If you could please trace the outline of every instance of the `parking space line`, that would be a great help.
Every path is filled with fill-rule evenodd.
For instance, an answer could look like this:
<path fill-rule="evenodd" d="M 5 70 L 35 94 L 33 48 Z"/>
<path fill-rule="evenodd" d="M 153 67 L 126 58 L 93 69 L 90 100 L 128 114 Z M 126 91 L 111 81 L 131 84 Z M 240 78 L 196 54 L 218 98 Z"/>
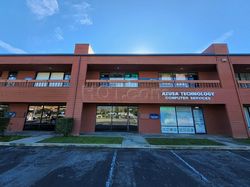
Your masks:
<path fill-rule="evenodd" d="M 106 182 L 106 187 L 110 187 L 112 184 L 113 173 L 114 171 L 117 154 L 117 151 L 115 151 L 113 155 L 113 156 L 109 172 L 108 178 Z"/>
<path fill-rule="evenodd" d="M 241 158 L 249 162 L 250 162 L 250 159 L 246 158 L 243 156 L 239 154 L 229 151 L 228 152 L 237 156 L 240 158 Z"/>
<path fill-rule="evenodd" d="M 175 156 L 181 161 L 190 169 L 197 175 L 201 177 L 200 178 L 204 181 L 208 183 L 210 183 L 210 181 L 202 174 L 188 163 L 176 153 L 172 150 L 170 152 Z"/>

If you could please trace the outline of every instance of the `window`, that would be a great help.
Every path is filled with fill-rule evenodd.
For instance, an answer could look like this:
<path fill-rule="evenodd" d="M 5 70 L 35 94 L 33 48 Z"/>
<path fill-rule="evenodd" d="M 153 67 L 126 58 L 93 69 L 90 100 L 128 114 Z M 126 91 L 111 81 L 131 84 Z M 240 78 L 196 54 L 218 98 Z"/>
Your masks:
<path fill-rule="evenodd" d="M 161 125 L 161 129 L 162 133 L 176 133 L 174 134 L 181 133 L 193 134 L 196 133 L 206 133 L 205 126 L 202 109 L 200 107 L 182 106 L 162 106 L 164 107 L 160 107 Z"/>
<path fill-rule="evenodd" d="M 17 72 L 9 72 L 8 80 L 16 80 L 17 76 Z"/>
<path fill-rule="evenodd" d="M 8 80 L 12 80 L 10 81 L 15 80 L 17 79 L 17 72 L 9 72 L 8 79 Z M 15 84 L 15 82 L 7 82 L 7 85 L 5 86 L 14 86 Z"/>
<path fill-rule="evenodd" d="M 245 118 L 246 118 L 247 123 L 249 130 L 250 128 L 250 107 L 249 106 L 245 106 L 247 107 L 244 107 Z"/>
<path fill-rule="evenodd" d="M 25 125 L 55 125 L 57 117 L 58 118 L 63 118 L 65 115 L 66 106 L 50 105 L 32 105 L 34 106 L 29 106 L 29 108 L 26 117 L 26 121 Z"/>
<path fill-rule="evenodd" d="M 69 73 L 65 73 L 64 76 L 64 80 L 66 80 L 70 81 L 71 79 L 71 74 Z M 68 82 L 66 82 L 64 83 L 63 84 L 64 87 L 69 87 L 70 85 L 70 83 Z"/>
<path fill-rule="evenodd" d="M 42 82 L 42 80 L 70 80 L 71 77 L 69 73 L 59 72 L 38 72 L 36 78 L 36 80 L 41 80 L 41 82 L 38 82 L 33 85 L 36 87 L 48 87 L 46 86 L 53 87 L 63 87 L 61 86 L 68 87 L 69 85 L 69 83 L 56 82 L 58 81 L 47 83 L 46 81 Z"/>
<path fill-rule="evenodd" d="M 184 80 L 182 81 L 187 80 L 198 80 L 198 78 L 197 73 L 160 73 L 159 76 L 159 80 L 166 80 L 168 81 L 181 80 L 179 81 Z M 171 83 L 160 83 L 160 87 L 194 87 L 195 85 L 191 83 L 175 83 L 169 82 Z"/>
<path fill-rule="evenodd" d="M 236 80 L 242 80 L 245 81 L 243 80 L 249 81 L 250 79 L 250 73 L 237 73 L 235 74 Z M 243 88 L 250 88 L 250 84 L 246 83 L 244 84 L 240 84 L 240 87 Z"/>
<path fill-rule="evenodd" d="M 138 73 L 126 73 L 114 72 L 112 73 L 101 73 L 100 76 L 100 80 L 115 80 L 118 82 L 114 82 L 106 83 L 107 82 L 101 83 L 102 88 L 103 87 L 138 87 L 138 83 L 130 82 L 132 80 L 138 80 Z M 126 80 L 126 82 L 122 82 L 125 80 Z M 121 82 L 118 81 L 121 80 Z"/>
<path fill-rule="evenodd" d="M 8 112 L 8 105 L 0 105 L 0 117 L 5 117 L 7 112 Z"/>
<path fill-rule="evenodd" d="M 63 80 L 64 78 L 64 73 L 60 72 L 52 72 L 50 76 L 50 80 Z M 50 82 L 49 85 L 49 87 L 62 87 L 63 83 L 55 82 Z"/>
<path fill-rule="evenodd" d="M 97 106 L 96 119 L 96 131 L 137 131 L 138 129 L 138 107 L 134 106 Z"/>
<path fill-rule="evenodd" d="M 49 72 L 39 72 L 38 74 L 37 72 L 36 80 L 49 80 L 50 74 Z M 38 82 L 33 86 L 38 87 L 47 87 L 48 83 L 46 82 Z"/>

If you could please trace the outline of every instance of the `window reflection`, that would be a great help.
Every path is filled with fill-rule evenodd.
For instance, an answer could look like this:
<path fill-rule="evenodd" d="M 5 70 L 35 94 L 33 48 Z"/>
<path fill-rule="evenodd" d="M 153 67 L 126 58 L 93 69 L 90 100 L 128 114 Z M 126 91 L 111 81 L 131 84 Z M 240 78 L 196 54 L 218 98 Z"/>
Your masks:
<path fill-rule="evenodd" d="M 103 131 L 107 130 L 120 131 L 137 131 L 138 125 L 138 107 L 134 106 L 97 106 L 96 119 L 96 131 Z"/>
<path fill-rule="evenodd" d="M 32 130 L 34 126 L 40 126 L 40 127 L 45 125 L 46 126 L 50 125 L 54 126 L 56 124 L 56 120 L 59 118 L 63 118 L 65 115 L 66 106 L 50 105 L 32 105 L 34 106 L 29 106 L 29 108 L 26 116 L 25 129 L 27 130 L 31 129 Z M 36 130 L 38 129 L 33 129 Z"/>

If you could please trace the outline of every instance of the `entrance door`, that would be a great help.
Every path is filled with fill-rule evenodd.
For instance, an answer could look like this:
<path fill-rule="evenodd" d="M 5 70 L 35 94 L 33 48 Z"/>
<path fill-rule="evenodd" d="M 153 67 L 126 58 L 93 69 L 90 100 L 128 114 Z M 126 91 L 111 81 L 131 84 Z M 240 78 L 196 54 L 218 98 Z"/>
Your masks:
<path fill-rule="evenodd" d="M 112 123 L 111 119 L 112 113 L 112 106 L 99 106 L 97 107 L 96 118 L 96 131 L 111 131 L 112 129 Z"/>
<path fill-rule="evenodd" d="M 112 130 L 117 131 L 127 131 L 128 129 L 128 115 L 127 106 L 113 106 L 112 119 Z"/>
<path fill-rule="evenodd" d="M 138 129 L 138 108 L 133 106 L 97 106 L 96 121 L 96 131 L 137 131 Z"/>

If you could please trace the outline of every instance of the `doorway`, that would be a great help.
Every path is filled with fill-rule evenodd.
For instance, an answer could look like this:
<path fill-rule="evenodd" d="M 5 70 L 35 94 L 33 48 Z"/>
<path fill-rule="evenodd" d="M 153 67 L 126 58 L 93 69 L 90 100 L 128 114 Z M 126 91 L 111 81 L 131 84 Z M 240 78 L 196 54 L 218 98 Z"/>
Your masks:
<path fill-rule="evenodd" d="M 95 131 L 121 131 L 134 132 L 138 131 L 138 107 L 134 106 L 97 106 L 96 119 L 96 124 Z"/>

